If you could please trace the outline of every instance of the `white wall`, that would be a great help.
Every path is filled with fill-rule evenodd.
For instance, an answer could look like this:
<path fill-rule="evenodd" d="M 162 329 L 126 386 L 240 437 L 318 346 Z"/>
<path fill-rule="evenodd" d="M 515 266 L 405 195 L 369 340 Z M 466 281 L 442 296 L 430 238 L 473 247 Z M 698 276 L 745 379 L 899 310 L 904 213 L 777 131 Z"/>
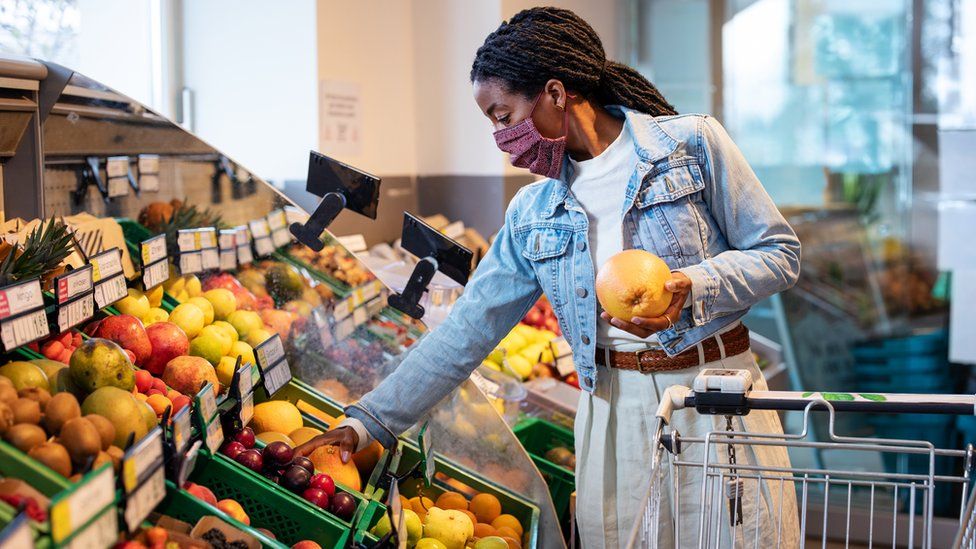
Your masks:
<path fill-rule="evenodd" d="M 152 55 L 150 39 L 150 0 L 78 0 L 80 23 L 77 41 L 77 62 L 71 68 L 124 94 L 146 105 L 152 105 Z"/>
<path fill-rule="evenodd" d="M 360 0 L 355 2 L 340 0 L 317 0 L 318 62 L 317 80 L 330 79 L 357 83 L 361 91 L 362 132 L 360 154 L 335 154 L 323 148 L 322 152 L 376 175 L 415 175 L 417 166 L 413 30 L 411 1 Z"/>
<path fill-rule="evenodd" d="M 183 19 L 184 85 L 194 90 L 195 133 L 263 178 L 279 181 L 286 179 L 304 179 L 307 172 L 308 151 L 317 147 L 316 9 L 315 0 L 292 0 L 275 3 L 273 7 L 263 0 L 192 0 L 183 2 Z"/>

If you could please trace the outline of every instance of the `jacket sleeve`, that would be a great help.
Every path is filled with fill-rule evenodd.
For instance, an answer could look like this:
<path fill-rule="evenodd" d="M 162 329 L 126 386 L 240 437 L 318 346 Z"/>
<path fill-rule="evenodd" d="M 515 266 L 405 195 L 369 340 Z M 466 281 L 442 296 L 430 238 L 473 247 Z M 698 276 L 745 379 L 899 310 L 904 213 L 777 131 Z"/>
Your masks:
<path fill-rule="evenodd" d="M 697 139 L 703 162 L 705 186 L 704 197 L 712 216 L 723 233 L 730 249 L 691 267 L 678 269 L 692 280 L 692 315 L 695 325 L 702 325 L 717 317 L 746 309 L 761 300 L 791 287 L 796 283 L 800 269 L 800 243 L 795 233 L 779 211 L 738 148 L 717 119 L 705 116 Z"/>
<path fill-rule="evenodd" d="M 415 348 L 410 351 L 395 371 L 358 402 L 346 408 L 346 415 L 362 422 L 370 435 L 386 447 L 393 447 L 398 435 L 417 422 L 454 389 L 461 384 L 533 305 L 542 293 L 531 265 L 522 255 L 512 236 L 513 210 L 510 206 L 504 225 L 444 323 L 421 339 Z"/>

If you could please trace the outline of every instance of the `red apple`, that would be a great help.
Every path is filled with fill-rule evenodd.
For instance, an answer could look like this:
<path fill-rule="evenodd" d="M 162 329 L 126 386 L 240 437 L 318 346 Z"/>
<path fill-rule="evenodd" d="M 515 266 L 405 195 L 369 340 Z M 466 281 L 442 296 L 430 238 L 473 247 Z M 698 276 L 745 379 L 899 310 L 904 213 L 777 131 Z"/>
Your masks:
<path fill-rule="evenodd" d="M 189 346 L 188 338 L 181 328 L 171 322 L 158 322 L 151 325 L 145 330 L 151 344 L 152 354 L 143 366 L 155 375 L 161 375 L 165 369 L 166 364 L 173 358 L 187 354 Z"/>
<path fill-rule="evenodd" d="M 136 365 L 142 367 L 153 353 L 153 346 L 141 321 L 132 315 L 119 315 L 115 316 L 109 316 L 102 320 L 95 331 L 95 336 L 115 341 L 122 348 L 131 352 L 134 356 Z"/>

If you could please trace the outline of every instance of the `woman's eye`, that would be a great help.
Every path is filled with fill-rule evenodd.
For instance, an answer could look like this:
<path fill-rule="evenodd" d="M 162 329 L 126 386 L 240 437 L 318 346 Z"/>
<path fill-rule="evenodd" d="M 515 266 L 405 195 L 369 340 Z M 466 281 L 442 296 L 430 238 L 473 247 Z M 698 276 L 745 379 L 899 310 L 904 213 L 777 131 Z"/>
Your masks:
<path fill-rule="evenodd" d="M 502 124 L 507 125 L 510 119 L 510 114 L 506 114 L 502 116 L 497 118 L 498 122 Z"/>

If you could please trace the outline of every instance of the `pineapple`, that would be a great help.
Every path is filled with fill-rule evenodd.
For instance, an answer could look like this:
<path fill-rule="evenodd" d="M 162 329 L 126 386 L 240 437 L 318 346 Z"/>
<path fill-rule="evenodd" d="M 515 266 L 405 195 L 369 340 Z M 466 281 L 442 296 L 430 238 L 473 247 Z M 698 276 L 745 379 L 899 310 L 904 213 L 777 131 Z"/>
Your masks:
<path fill-rule="evenodd" d="M 18 281 L 41 277 L 47 281 L 51 276 L 56 274 L 62 262 L 71 252 L 72 236 L 65 223 L 52 218 L 46 225 L 41 224 L 32 231 L 24 242 L 21 250 L 12 247 L 0 264 L 0 286 L 5 286 Z"/>
<path fill-rule="evenodd" d="M 214 227 L 218 229 L 229 228 L 222 220 L 220 215 L 207 208 L 198 210 L 196 206 L 188 205 L 184 202 L 175 201 L 173 212 L 165 221 L 152 228 L 158 232 L 165 234 L 168 252 L 171 257 L 176 257 L 179 251 L 177 243 L 179 230 L 209 227 Z"/>

